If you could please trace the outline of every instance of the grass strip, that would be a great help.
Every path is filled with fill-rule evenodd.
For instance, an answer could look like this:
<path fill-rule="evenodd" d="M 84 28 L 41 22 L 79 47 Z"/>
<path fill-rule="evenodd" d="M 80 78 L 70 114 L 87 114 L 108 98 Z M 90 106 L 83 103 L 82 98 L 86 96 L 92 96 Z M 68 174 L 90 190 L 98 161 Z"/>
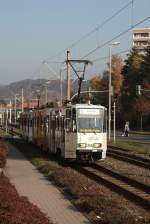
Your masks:
<path fill-rule="evenodd" d="M 120 148 L 127 151 L 131 151 L 136 153 L 150 155 L 150 147 L 147 145 L 143 145 L 142 143 L 132 142 L 120 141 L 116 141 L 115 144 L 112 142 L 111 142 L 107 145 L 111 147 L 112 146 Z"/>
<path fill-rule="evenodd" d="M 55 158 L 42 152 L 36 147 L 26 144 L 19 142 L 20 143 L 15 142 L 15 145 L 37 168 L 41 172 L 51 181 L 63 191 L 76 206 L 83 212 L 87 215 L 94 224 L 98 223 L 105 224 L 139 224 L 145 223 L 146 224 L 150 223 L 150 219 L 145 218 L 140 216 L 138 218 L 128 207 L 124 205 L 119 197 L 115 198 L 110 194 L 105 194 L 103 187 L 74 170 L 70 168 L 70 167 L 66 165 L 58 164 Z"/>

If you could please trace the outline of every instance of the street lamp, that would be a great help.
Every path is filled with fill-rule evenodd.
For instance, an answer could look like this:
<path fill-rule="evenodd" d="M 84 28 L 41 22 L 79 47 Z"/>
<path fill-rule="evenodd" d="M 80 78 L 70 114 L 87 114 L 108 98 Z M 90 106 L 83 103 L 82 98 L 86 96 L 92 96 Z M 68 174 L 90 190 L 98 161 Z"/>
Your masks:
<path fill-rule="evenodd" d="M 121 43 L 120 42 L 116 42 L 112 43 L 109 47 L 109 87 L 108 102 L 108 110 L 109 108 L 108 113 L 108 137 L 110 142 L 111 134 L 111 100 L 112 92 L 111 77 L 111 71 L 112 73 L 111 69 L 112 71 L 111 65 L 112 67 L 111 63 L 111 59 L 112 55 L 111 56 L 112 52 L 111 54 L 111 49 L 113 46 L 117 46 Z"/>

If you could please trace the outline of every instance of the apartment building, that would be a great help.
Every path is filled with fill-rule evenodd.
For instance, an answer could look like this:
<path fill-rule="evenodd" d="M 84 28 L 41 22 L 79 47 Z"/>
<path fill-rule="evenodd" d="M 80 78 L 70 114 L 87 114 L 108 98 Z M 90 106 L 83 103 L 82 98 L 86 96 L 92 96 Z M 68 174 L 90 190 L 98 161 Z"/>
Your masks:
<path fill-rule="evenodd" d="M 150 41 L 150 28 L 137 28 L 139 29 L 134 29 L 133 32 L 133 47 L 134 47 L 139 50 L 139 53 L 144 54 L 144 48 L 148 46 L 148 44 Z"/>

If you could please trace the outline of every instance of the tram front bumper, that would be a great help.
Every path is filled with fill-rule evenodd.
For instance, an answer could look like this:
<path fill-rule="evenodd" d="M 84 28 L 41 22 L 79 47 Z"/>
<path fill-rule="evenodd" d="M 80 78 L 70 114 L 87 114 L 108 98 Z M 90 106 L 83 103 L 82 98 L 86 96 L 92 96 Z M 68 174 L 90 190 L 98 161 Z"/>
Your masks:
<path fill-rule="evenodd" d="M 76 152 L 77 157 L 76 155 L 77 160 L 89 161 L 93 161 L 94 159 L 94 161 L 102 159 L 102 154 L 103 150 L 101 149 L 85 150 L 77 149 Z"/>

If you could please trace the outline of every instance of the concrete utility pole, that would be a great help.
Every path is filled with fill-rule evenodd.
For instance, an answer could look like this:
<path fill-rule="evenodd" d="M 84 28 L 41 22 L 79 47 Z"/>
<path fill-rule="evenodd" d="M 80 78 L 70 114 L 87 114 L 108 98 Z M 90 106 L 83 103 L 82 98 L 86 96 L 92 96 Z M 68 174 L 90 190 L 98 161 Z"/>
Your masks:
<path fill-rule="evenodd" d="M 63 81 L 62 72 L 66 70 L 67 70 L 67 68 L 65 64 L 64 66 L 64 62 L 60 68 L 60 104 L 62 107 L 63 101 Z M 67 62 L 66 63 L 67 65 Z"/>
<path fill-rule="evenodd" d="M 120 42 L 116 42 L 112 43 L 109 47 L 109 87 L 108 102 L 108 108 L 109 106 L 108 110 L 109 108 L 108 113 L 108 138 L 110 142 L 111 134 L 111 99 L 113 90 L 111 82 L 111 75 L 112 71 L 111 58 L 112 57 L 111 54 L 112 54 L 111 50 L 112 46 L 116 46 L 120 44 Z"/>
<path fill-rule="evenodd" d="M 114 110 L 114 142 L 115 144 L 116 134 L 116 114 L 115 116 L 116 112 L 116 108 L 115 101 L 113 106 Z"/>
<path fill-rule="evenodd" d="M 5 128 L 6 134 L 7 136 L 8 132 L 8 109 L 6 109 L 6 122 L 5 120 L 6 124 L 5 122 L 6 130 Z"/>
<path fill-rule="evenodd" d="M 47 100 L 48 102 L 47 97 L 48 99 L 47 94 L 47 84 L 45 84 L 45 105 L 47 105 Z"/>
<path fill-rule="evenodd" d="M 60 68 L 60 103 L 62 108 L 62 96 L 63 98 L 62 93 L 62 70 Z"/>
<path fill-rule="evenodd" d="M 12 112 L 12 103 L 10 99 L 9 110 L 9 122 L 11 125 Z"/>
<path fill-rule="evenodd" d="M 70 51 L 67 51 L 67 59 L 66 63 L 67 67 L 67 99 L 69 102 L 71 93 L 70 94 L 71 90 L 70 92 L 71 87 L 70 76 L 71 78 L 70 70 L 71 72 L 70 67 L 70 62 L 69 64 L 70 56 Z"/>
<path fill-rule="evenodd" d="M 88 89 L 88 93 L 89 101 L 88 99 L 90 105 L 91 99 L 91 87 L 89 87 Z"/>
<path fill-rule="evenodd" d="M 111 45 L 109 48 L 109 87 L 108 102 L 108 110 L 109 108 L 108 113 L 108 137 L 110 142 L 111 134 Z"/>
<path fill-rule="evenodd" d="M 22 87 L 21 94 L 21 112 L 24 112 L 24 94 L 23 89 Z"/>
<path fill-rule="evenodd" d="M 16 109 L 17 98 L 17 94 L 15 94 L 15 106 L 14 104 L 15 109 L 14 107 L 15 113 L 15 118 L 14 116 L 15 120 L 15 125 L 16 123 L 16 116 L 17 118 Z"/>

